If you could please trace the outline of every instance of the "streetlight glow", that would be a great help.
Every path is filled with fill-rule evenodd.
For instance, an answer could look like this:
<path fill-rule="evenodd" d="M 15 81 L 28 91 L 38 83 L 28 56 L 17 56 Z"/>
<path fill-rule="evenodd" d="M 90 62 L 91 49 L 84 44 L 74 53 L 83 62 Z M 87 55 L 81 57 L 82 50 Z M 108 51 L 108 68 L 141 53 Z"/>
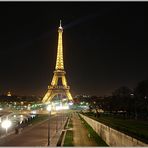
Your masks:
<path fill-rule="evenodd" d="M 2 128 L 5 128 L 6 129 L 10 127 L 11 125 L 11 121 L 7 119 L 1 122 L 3 123 L 1 124 Z"/>
<path fill-rule="evenodd" d="M 47 108 L 46 108 L 49 113 L 48 122 L 48 144 L 46 145 L 50 146 L 50 121 L 51 109 L 51 105 L 48 105 Z"/>
<path fill-rule="evenodd" d="M 69 105 L 73 105 L 73 102 L 69 102 Z"/>
<path fill-rule="evenodd" d="M 47 109 L 50 113 L 51 109 L 51 105 L 48 105 L 47 108 Z"/>
<path fill-rule="evenodd" d="M 56 111 L 61 110 L 62 110 L 63 107 L 61 106 L 56 106 Z"/>
<path fill-rule="evenodd" d="M 38 113 L 34 110 L 30 113 L 34 114 Z"/>

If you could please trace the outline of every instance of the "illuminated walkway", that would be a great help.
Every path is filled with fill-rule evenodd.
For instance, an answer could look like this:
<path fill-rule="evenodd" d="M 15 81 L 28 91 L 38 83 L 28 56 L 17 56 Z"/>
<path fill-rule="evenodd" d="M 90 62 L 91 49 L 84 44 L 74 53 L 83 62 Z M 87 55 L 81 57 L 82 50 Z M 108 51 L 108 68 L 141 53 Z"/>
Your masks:
<path fill-rule="evenodd" d="M 82 122 L 77 113 L 73 113 L 72 119 L 73 123 L 73 130 L 74 134 L 73 132 L 74 136 L 73 138 L 74 140 L 74 146 L 97 146 L 96 142 L 92 139 L 90 137 L 89 139 L 89 134 L 87 130 L 84 126 Z"/>
<path fill-rule="evenodd" d="M 24 128 L 20 134 L 13 134 L 4 139 L 0 139 L 0 146 L 33 146 L 45 146 L 43 147 L 47 146 L 47 137 L 48 131 L 47 133 L 48 125 L 48 120 L 44 120 L 46 121 L 42 121 L 34 125 Z M 60 135 L 59 132 L 62 130 L 63 126 L 61 120 L 62 122 L 62 118 L 59 115 L 58 122 L 55 116 L 54 116 L 49 119 L 51 119 L 50 126 L 50 133 L 51 141 L 50 146 L 56 146 L 57 141 Z M 56 134 L 56 127 L 57 126 L 58 131 Z M 57 125 L 55 124 L 58 123 Z"/>

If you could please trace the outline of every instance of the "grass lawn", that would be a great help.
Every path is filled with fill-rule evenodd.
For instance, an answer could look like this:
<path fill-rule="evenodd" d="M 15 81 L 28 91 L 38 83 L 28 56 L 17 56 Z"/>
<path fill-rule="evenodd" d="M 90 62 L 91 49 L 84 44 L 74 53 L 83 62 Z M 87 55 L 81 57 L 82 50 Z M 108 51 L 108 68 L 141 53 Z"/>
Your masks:
<path fill-rule="evenodd" d="M 90 135 L 90 138 L 94 139 L 98 145 L 99 146 L 108 146 L 101 138 L 93 129 L 79 114 L 80 119 L 83 121 L 85 127 L 87 128 Z"/>
<path fill-rule="evenodd" d="M 73 146 L 73 131 L 71 130 L 67 130 L 66 133 L 63 146 Z M 69 118 L 69 122 L 67 122 L 68 126 L 68 129 L 73 127 L 72 121 L 71 118 Z M 68 121 L 68 120 L 67 119 L 67 121 Z"/>
<path fill-rule="evenodd" d="M 68 128 L 73 128 L 73 126 L 71 118 L 69 120 Z"/>
<path fill-rule="evenodd" d="M 122 119 L 109 116 L 105 116 L 101 115 L 101 116 L 97 118 L 91 115 L 88 116 L 92 118 L 93 118 L 93 119 L 105 124 L 106 125 L 107 125 L 122 132 L 138 139 L 146 143 L 148 143 L 148 121 L 144 121 L 129 119 Z M 83 115 L 87 115 L 86 113 Z"/>
<path fill-rule="evenodd" d="M 73 146 L 73 131 L 71 130 L 67 130 L 65 137 L 65 138 L 63 146 Z"/>

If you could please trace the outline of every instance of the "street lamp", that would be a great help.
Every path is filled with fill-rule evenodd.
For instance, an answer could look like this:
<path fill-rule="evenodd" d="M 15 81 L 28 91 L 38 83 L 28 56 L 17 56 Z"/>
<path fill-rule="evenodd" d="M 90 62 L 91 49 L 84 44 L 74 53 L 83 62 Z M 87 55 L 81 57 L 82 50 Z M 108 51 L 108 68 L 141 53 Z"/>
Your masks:
<path fill-rule="evenodd" d="M 11 125 L 12 124 L 10 120 L 6 119 L 4 121 L 3 120 L 1 124 L 2 128 L 5 128 L 6 130 L 6 137 L 7 135 L 7 131 L 8 129 Z"/>
<path fill-rule="evenodd" d="M 56 134 L 58 131 L 58 110 L 56 110 L 56 120 L 55 118 L 56 122 Z"/>
<path fill-rule="evenodd" d="M 132 93 L 130 94 L 132 99 L 134 99 L 134 115 L 135 117 L 133 118 L 137 119 L 137 111 L 136 100 L 135 95 L 136 94 Z"/>
<path fill-rule="evenodd" d="M 48 116 L 49 114 L 48 121 L 48 144 L 46 145 L 50 146 L 50 119 L 51 109 L 51 105 L 48 105 L 47 108 L 48 113 L 49 112 Z"/>

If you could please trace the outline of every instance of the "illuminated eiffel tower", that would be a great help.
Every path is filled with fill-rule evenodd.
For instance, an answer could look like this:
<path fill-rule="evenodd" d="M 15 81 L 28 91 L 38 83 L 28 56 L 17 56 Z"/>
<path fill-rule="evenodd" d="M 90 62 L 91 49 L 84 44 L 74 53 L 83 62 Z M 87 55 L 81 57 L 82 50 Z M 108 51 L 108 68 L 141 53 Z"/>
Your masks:
<path fill-rule="evenodd" d="M 60 27 L 58 29 L 58 41 L 57 56 L 55 69 L 52 81 L 50 86 L 48 86 L 48 90 L 44 97 L 42 101 L 44 102 L 42 103 L 47 103 L 52 100 L 55 96 L 60 94 L 61 95 L 65 95 L 69 101 L 72 101 L 73 99 L 69 90 L 70 90 L 70 88 L 67 84 L 66 78 L 65 75 L 66 73 L 64 69 L 63 52 L 62 36 L 63 30 L 62 26 L 61 25 L 61 20 L 60 23 Z"/>

